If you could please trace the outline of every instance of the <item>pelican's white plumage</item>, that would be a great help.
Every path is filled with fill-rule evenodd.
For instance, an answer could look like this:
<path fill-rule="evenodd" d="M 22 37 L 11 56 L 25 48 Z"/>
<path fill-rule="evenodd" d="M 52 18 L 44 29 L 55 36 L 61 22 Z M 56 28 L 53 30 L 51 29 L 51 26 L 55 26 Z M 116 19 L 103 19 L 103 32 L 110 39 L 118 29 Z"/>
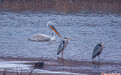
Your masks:
<path fill-rule="evenodd" d="M 57 32 L 57 30 L 55 29 L 54 25 L 50 21 L 47 23 L 48 30 L 51 31 L 51 34 L 52 36 L 49 36 L 44 34 L 36 34 L 30 38 L 27 39 L 31 41 L 37 41 L 38 42 L 40 41 L 40 42 L 45 42 L 45 41 L 55 41 L 56 40 L 55 35 L 53 31 L 55 31 L 61 37 L 60 34 Z M 53 30 L 53 31 L 52 30 Z"/>

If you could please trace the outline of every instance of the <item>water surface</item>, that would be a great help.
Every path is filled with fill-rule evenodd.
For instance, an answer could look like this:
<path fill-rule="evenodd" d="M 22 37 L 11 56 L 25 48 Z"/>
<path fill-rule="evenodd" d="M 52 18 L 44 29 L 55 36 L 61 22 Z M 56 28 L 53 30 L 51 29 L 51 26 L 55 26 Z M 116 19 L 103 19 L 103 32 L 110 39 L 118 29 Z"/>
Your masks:
<path fill-rule="evenodd" d="M 55 34 L 56 38 L 56 42 L 34 42 L 28 41 L 28 38 L 34 35 L 39 33 L 42 34 L 46 34 L 51 36 L 49 31 L 48 30 L 46 25 L 48 21 L 52 21 L 54 25 L 62 37 L 67 37 L 72 38 L 69 42 L 67 47 L 64 51 L 64 55 L 65 65 L 63 66 L 59 64 L 55 66 L 55 65 L 58 61 L 54 62 L 54 65 L 49 66 L 45 66 L 47 70 L 51 70 L 68 71 L 73 70 L 72 72 L 82 73 L 84 72 L 93 74 L 91 75 L 98 74 L 104 72 L 110 73 L 111 72 L 120 73 L 121 65 L 120 67 L 121 59 L 121 43 L 120 45 L 121 39 L 121 25 L 120 6 L 120 2 L 119 0 L 111 1 L 105 0 L 107 1 L 92 1 L 92 2 L 84 0 L 75 0 L 75 2 L 72 0 L 54 1 L 56 0 L 50 1 L 43 0 L 42 2 L 30 1 L 25 2 L 15 1 L 7 1 L 7 0 L 0 4 L 0 58 L 34 58 L 32 59 L 41 58 L 45 58 L 49 60 L 51 59 L 54 60 L 60 60 L 56 57 L 60 57 L 62 56 L 57 56 L 57 51 L 61 38 L 57 35 Z M 97 62 L 92 62 L 92 58 L 91 60 L 93 50 L 95 45 L 100 42 L 104 42 L 104 49 L 101 55 L 100 54 L 101 62 L 97 64 L 98 60 L 99 59 L 93 60 Z M 90 4 L 93 3 L 94 5 Z M 97 7 L 95 6 L 98 5 Z M 73 62 L 71 63 L 68 62 Z"/>
<path fill-rule="evenodd" d="M 39 34 L 38 33 L 50 35 L 50 33 L 47 28 L 46 25 L 46 24 L 48 21 L 52 21 L 60 34 L 63 36 L 61 37 L 65 37 L 65 36 L 73 38 L 74 39 L 70 40 L 68 45 L 64 52 L 64 58 L 70 59 L 83 60 L 83 59 L 90 60 L 91 62 L 91 58 L 94 46 L 98 43 L 100 42 L 104 42 L 105 46 L 103 51 L 101 55 L 101 60 L 104 61 L 109 61 L 120 62 L 121 60 L 121 51 L 120 53 L 121 46 L 120 41 L 121 43 L 121 38 L 120 40 L 121 34 L 121 25 L 120 27 L 121 21 L 121 17 L 119 16 L 114 15 L 96 14 L 70 14 L 65 14 L 61 15 L 55 14 L 48 14 L 33 12 L 14 13 L 12 12 L 1 12 L 0 15 L 0 41 L 0 56 L 3 57 L 23 57 L 27 58 L 30 57 L 36 58 L 44 56 L 44 57 L 48 58 L 52 58 L 56 59 L 57 55 L 56 54 L 59 43 L 39 42 L 31 42 L 27 40 L 30 37 L 35 34 Z M 56 35 L 57 42 L 58 42 L 62 39 L 60 37 Z"/>

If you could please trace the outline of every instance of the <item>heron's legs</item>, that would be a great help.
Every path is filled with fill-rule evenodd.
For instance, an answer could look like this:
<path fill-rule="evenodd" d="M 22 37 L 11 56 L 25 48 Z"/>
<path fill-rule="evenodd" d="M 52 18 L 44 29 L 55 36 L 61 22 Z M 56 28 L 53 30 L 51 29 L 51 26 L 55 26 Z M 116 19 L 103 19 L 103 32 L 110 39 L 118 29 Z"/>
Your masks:
<path fill-rule="evenodd" d="M 63 50 L 61 54 L 62 56 L 63 59 Z"/>
<path fill-rule="evenodd" d="M 100 55 L 98 55 L 98 58 L 100 62 Z"/>

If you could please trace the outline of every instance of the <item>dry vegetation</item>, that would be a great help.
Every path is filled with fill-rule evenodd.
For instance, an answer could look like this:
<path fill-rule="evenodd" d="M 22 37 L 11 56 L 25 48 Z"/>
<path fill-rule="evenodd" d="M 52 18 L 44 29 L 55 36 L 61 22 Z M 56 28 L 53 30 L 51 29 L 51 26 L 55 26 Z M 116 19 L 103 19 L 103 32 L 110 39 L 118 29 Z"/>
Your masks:
<path fill-rule="evenodd" d="M 100 11 L 105 12 L 116 13 L 120 13 L 121 11 L 121 0 L 4 0 L 4 2 L 0 4 L 0 9 L 6 11 L 27 11 L 25 10 L 33 11 L 37 11 L 50 10 L 54 10 L 61 11 L 67 13 L 74 12 L 78 11 L 77 12 L 81 10 L 84 10 L 94 12 Z"/>

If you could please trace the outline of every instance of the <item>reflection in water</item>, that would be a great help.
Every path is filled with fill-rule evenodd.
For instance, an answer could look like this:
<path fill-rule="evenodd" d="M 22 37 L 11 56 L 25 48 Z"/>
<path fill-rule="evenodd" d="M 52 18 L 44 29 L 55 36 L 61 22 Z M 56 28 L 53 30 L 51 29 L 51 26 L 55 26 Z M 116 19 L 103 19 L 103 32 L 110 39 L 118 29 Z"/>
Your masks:
<path fill-rule="evenodd" d="M 53 10 L 60 11 L 65 13 L 80 12 L 80 11 L 85 12 L 97 12 L 102 13 L 100 12 L 113 13 L 121 13 L 121 1 L 119 0 L 3 0 L 5 1 L 1 4 L 0 5 L 0 9 L 6 11 L 40 11 Z M 59 11 L 58 13 L 60 13 Z"/>
<path fill-rule="evenodd" d="M 98 60 L 98 62 L 92 61 L 92 66 L 94 73 L 95 71 L 94 75 L 97 74 L 95 75 L 100 75 L 101 74 L 100 69 L 101 64 Z"/>
<path fill-rule="evenodd" d="M 102 65 L 100 63 L 100 61 L 92 61 L 92 64 L 100 66 L 98 65 Z"/>
<path fill-rule="evenodd" d="M 64 67 L 64 61 L 63 57 L 59 58 L 61 57 L 57 57 L 57 58 L 59 62 L 59 63 L 63 64 Z"/>

